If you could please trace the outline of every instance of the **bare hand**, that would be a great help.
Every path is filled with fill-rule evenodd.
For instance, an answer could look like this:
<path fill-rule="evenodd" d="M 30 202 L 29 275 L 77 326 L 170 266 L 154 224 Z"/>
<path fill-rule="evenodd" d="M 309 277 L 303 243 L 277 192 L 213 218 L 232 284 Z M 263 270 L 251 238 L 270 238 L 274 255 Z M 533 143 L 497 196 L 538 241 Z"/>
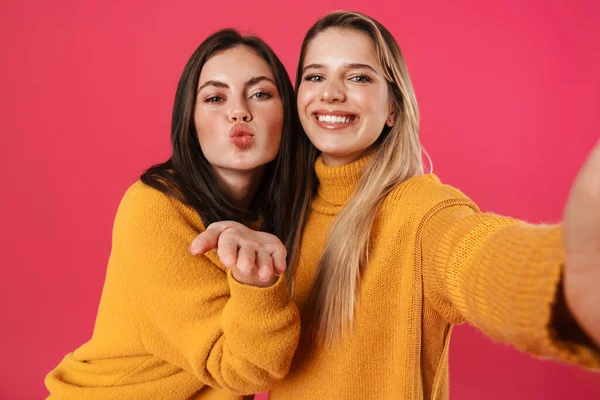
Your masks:
<path fill-rule="evenodd" d="M 263 232 L 255 231 L 239 223 L 231 221 L 224 221 L 210 224 L 206 230 L 197 236 L 191 243 L 190 252 L 195 255 L 202 254 L 216 248 L 219 258 L 224 266 L 231 269 L 234 278 L 244 284 L 262 287 L 272 286 L 277 280 L 279 275 L 284 274 L 286 267 L 286 258 L 287 254 L 284 244 L 274 235 Z"/>
<path fill-rule="evenodd" d="M 564 284 L 565 299 L 570 311 L 583 329 L 598 346 L 600 346 L 600 142 L 598 142 L 580 171 L 574 182 L 565 211 L 564 220 L 565 261 Z"/>

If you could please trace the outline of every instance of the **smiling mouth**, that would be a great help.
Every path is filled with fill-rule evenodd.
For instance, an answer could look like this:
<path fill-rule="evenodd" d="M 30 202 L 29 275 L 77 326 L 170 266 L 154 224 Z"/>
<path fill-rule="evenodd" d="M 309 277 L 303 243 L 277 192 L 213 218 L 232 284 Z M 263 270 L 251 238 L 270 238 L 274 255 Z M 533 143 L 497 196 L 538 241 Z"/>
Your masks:
<path fill-rule="evenodd" d="M 331 129 L 338 129 L 346 127 L 352 124 L 358 117 L 354 114 L 346 113 L 340 114 L 336 114 L 314 113 L 313 115 L 318 125 L 324 128 Z"/>

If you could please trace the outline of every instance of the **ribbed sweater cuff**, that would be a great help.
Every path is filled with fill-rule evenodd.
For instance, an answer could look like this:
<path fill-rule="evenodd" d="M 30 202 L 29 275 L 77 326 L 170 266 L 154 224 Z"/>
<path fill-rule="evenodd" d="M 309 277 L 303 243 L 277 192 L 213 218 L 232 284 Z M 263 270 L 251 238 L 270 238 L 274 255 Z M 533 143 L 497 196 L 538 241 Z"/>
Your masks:
<path fill-rule="evenodd" d="M 272 286 L 266 287 L 260 287 L 244 284 L 239 282 L 234 278 L 230 269 L 228 269 L 227 273 L 230 290 L 230 300 L 235 303 L 238 308 L 238 311 L 243 312 L 257 313 L 264 314 L 270 310 L 276 310 L 286 306 L 291 300 L 287 292 L 284 275 L 280 276 L 278 280 Z"/>
<path fill-rule="evenodd" d="M 485 332 L 498 339 L 512 343 L 518 348 L 536 355 L 554 358 L 592 368 L 600 368 L 600 355 L 594 347 L 562 340 L 553 323 L 553 314 L 558 296 L 564 265 L 564 250 L 561 225 L 531 225 L 520 221 L 500 226 L 507 221 L 498 217 L 476 222 L 476 228 L 467 230 L 475 234 L 489 235 L 484 245 L 469 262 L 457 261 L 458 265 L 470 265 L 465 268 L 449 269 L 447 279 L 450 298 L 461 298 L 462 302 L 459 307 L 466 318 Z M 469 237 L 454 237 L 447 235 L 437 248 L 441 257 L 454 264 L 463 252 L 456 252 L 457 247 L 470 248 Z M 468 224 L 474 220 L 468 217 L 464 222 Z M 459 229 L 453 232 L 458 235 L 465 230 Z M 468 293 L 466 299 L 460 293 Z"/>

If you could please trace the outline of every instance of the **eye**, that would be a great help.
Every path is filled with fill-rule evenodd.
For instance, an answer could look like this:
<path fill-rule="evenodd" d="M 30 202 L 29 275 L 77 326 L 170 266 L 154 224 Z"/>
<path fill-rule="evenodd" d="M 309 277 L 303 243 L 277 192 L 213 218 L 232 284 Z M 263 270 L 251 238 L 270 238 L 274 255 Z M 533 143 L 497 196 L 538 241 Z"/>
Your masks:
<path fill-rule="evenodd" d="M 269 99 L 273 97 L 272 94 L 266 91 L 259 91 L 251 96 L 251 98 L 255 98 L 259 100 L 265 100 Z"/>
<path fill-rule="evenodd" d="M 219 103 L 225 100 L 222 96 L 218 95 L 212 95 L 210 96 L 205 98 L 204 101 L 204 102 L 209 103 Z"/>
<path fill-rule="evenodd" d="M 372 81 L 372 80 L 369 76 L 362 74 L 360 75 L 356 75 L 351 77 L 350 80 L 354 82 L 361 83 L 368 83 Z"/>
<path fill-rule="evenodd" d="M 305 76 L 304 80 L 306 81 L 313 82 L 322 82 L 324 79 L 325 78 L 319 75 L 313 74 L 314 75 L 309 75 Z"/>

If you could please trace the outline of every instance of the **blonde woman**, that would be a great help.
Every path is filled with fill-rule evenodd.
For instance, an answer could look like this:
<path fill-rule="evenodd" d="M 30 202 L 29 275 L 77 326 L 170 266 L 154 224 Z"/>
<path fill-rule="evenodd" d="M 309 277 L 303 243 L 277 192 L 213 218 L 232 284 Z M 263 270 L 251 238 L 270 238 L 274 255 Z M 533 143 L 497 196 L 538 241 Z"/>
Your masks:
<path fill-rule="evenodd" d="M 482 212 L 462 192 L 441 183 L 435 175 L 423 173 L 419 138 L 419 114 L 411 82 L 399 46 L 388 30 L 372 18 L 358 13 L 338 12 L 323 17 L 308 31 L 301 50 L 296 83 L 299 118 L 309 140 L 304 154 L 316 167 L 307 173 L 306 189 L 314 197 L 306 204 L 298 227 L 303 230 L 301 246 L 288 270 L 288 284 L 302 315 L 303 335 L 288 377 L 271 391 L 270 399 L 443 399 L 448 397 L 448 346 L 452 326 L 468 321 L 489 336 L 537 356 L 549 357 L 593 368 L 600 368 L 600 299 L 597 289 L 600 285 L 600 147 L 596 146 L 573 186 L 562 226 L 541 226 Z M 250 271 L 261 266 L 236 250 L 241 246 L 262 252 L 261 238 L 249 229 L 233 222 L 214 223 L 192 243 L 191 251 L 198 254 L 217 246 L 223 263 Z"/>

